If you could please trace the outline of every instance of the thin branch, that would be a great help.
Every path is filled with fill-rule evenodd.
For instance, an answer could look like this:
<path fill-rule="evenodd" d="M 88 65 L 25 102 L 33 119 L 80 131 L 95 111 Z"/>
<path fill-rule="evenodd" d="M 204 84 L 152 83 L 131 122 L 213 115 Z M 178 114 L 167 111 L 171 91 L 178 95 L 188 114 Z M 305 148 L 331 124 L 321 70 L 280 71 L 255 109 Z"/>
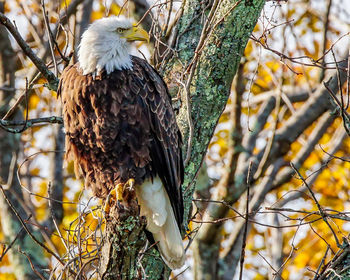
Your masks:
<path fill-rule="evenodd" d="M 41 280 L 45 280 L 45 278 L 35 267 L 32 261 L 27 253 L 23 251 L 19 250 L 19 252 L 23 254 L 28 260 L 33 271 Z"/>
<path fill-rule="evenodd" d="M 58 85 L 58 78 L 49 70 L 45 64 L 33 51 L 25 41 L 22 37 L 13 23 L 2 13 L 0 13 L 0 24 L 4 25 L 11 34 L 15 39 L 21 48 L 24 53 L 29 57 L 41 73 L 47 80 L 49 84 L 47 85 L 51 89 L 56 90 Z"/>
<path fill-rule="evenodd" d="M 346 162 L 349 162 L 350 164 L 350 158 L 344 158 L 336 156 L 331 153 L 329 153 L 323 149 L 324 148 L 320 145 L 319 145 L 322 151 L 330 157 L 336 159 Z"/>
<path fill-rule="evenodd" d="M 66 249 L 67 252 L 69 252 L 69 249 L 66 243 L 64 238 L 63 237 L 55 218 L 54 211 L 52 204 L 51 197 L 52 197 L 51 194 L 52 189 L 51 186 L 51 182 L 49 182 L 48 189 L 48 194 L 49 200 L 48 198 L 48 203 L 50 211 L 51 218 L 55 227 L 56 230 L 63 244 Z"/>
<path fill-rule="evenodd" d="M 52 117 L 47 117 L 32 119 L 30 119 L 26 121 L 11 121 L 0 119 L 0 127 L 11 133 L 20 133 L 29 128 L 32 127 L 36 124 L 42 125 L 49 124 L 60 124 L 64 123 L 62 117 L 54 116 L 50 116 Z M 19 129 L 15 128 L 11 128 L 11 127 L 15 127 L 17 126 L 22 126 L 24 127 Z"/>
<path fill-rule="evenodd" d="M 322 218 L 327 225 L 330 229 L 334 236 L 338 248 L 341 248 L 341 245 L 333 229 L 329 223 L 327 219 L 327 215 L 325 214 L 316 197 L 314 193 L 304 178 L 301 174 L 295 167 L 292 162 L 290 165 L 299 177 L 303 182 L 304 184 L 308 189 L 316 205 L 319 210 L 322 217 Z"/>
<path fill-rule="evenodd" d="M 22 234 L 24 230 L 23 227 L 22 227 L 18 234 L 16 236 L 13 240 L 6 248 L 2 253 L 0 257 L 0 264 L 3 258 L 7 253 L 13 246 L 16 241 L 21 234 Z M 27 220 L 31 219 L 30 218 L 30 216 L 29 216 Z"/>
<path fill-rule="evenodd" d="M 276 270 L 264 256 L 259 252 L 258 253 L 258 254 L 269 266 L 274 272 L 275 275 L 279 275 L 280 277 L 280 275 L 279 271 Z"/>
<path fill-rule="evenodd" d="M 247 235 L 249 219 L 249 207 L 250 193 L 251 173 L 252 162 L 250 162 L 247 178 L 247 189 L 246 208 L 246 215 L 244 228 L 243 237 L 242 247 L 241 251 L 240 264 L 240 270 L 239 279 L 241 280 L 243 275 L 243 268 L 245 256 L 245 251 Z"/>
<path fill-rule="evenodd" d="M 336 95 L 329 86 L 328 83 L 325 82 L 323 83 L 328 92 L 337 105 L 343 120 L 343 125 L 345 130 L 350 137 L 350 129 L 348 128 L 348 124 L 350 127 L 350 118 L 349 114 L 345 111 L 341 101 L 340 102 Z M 342 97 L 341 100 L 343 100 Z"/>
<path fill-rule="evenodd" d="M 328 27 L 329 29 L 330 16 L 330 12 L 332 4 L 332 0 L 328 0 L 327 8 L 324 21 L 323 32 L 323 43 L 322 52 L 320 53 L 325 53 L 327 48 L 328 32 L 329 32 Z M 323 81 L 325 74 L 325 69 L 324 67 L 321 71 L 320 79 L 319 80 L 320 82 Z M 322 61 L 322 65 L 325 66 L 325 58 L 323 55 Z"/>
<path fill-rule="evenodd" d="M 23 100 L 27 95 L 27 92 L 32 89 L 33 89 L 34 83 L 39 76 L 40 74 L 40 72 L 38 72 L 38 74 L 32 80 L 29 84 L 30 85 L 26 85 L 26 88 L 16 101 L 14 103 L 11 108 L 10 108 L 2 119 L 3 120 L 7 119 L 11 116 L 12 116 L 14 112 L 15 112 L 17 108 Z"/>
<path fill-rule="evenodd" d="M 257 180 L 262 174 L 266 166 L 267 161 L 269 157 L 276 134 L 279 119 L 278 114 L 280 110 L 281 104 L 282 89 L 282 85 L 280 83 L 279 85 L 278 96 L 275 98 L 277 98 L 275 108 L 275 117 L 273 121 L 272 128 L 272 134 L 270 138 L 268 140 L 261 160 L 258 165 L 256 173 L 254 175 L 254 180 Z"/>
<path fill-rule="evenodd" d="M 326 279 L 327 276 L 329 272 L 334 272 L 333 268 L 334 268 L 338 265 L 347 257 L 350 252 L 350 247 L 348 246 L 343 250 L 339 251 L 334 257 L 327 265 L 324 269 L 319 278 L 318 276 L 316 279 L 321 280 Z"/>
<path fill-rule="evenodd" d="M 6 194 L 2 185 L 0 185 L 0 189 L 6 201 L 15 215 L 18 219 L 24 229 L 32 239 L 37 244 L 44 249 L 51 255 L 54 257 L 63 265 L 65 264 L 59 256 L 57 255 L 49 248 L 43 243 L 38 240 L 32 233 L 28 228 L 25 222 L 20 216 L 16 209 L 11 202 Z"/>
<path fill-rule="evenodd" d="M 54 51 L 55 44 L 54 41 L 55 41 L 52 33 L 50 29 L 48 15 L 45 8 L 45 0 L 41 0 L 41 3 L 42 11 L 44 19 L 45 27 L 47 31 L 48 40 L 52 58 L 54 66 L 55 74 L 56 78 L 58 74 L 57 63 L 57 62 Z"/>

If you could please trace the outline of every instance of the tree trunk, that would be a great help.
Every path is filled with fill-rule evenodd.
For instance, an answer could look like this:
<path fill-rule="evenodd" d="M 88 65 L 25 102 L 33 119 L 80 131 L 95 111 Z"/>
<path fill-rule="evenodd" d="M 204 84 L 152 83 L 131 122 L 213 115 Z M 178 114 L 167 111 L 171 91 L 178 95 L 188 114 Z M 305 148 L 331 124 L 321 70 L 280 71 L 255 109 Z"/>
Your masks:
<path fill-rule="evenodd" d="M 106 229 L 104 235 L 104 241 L 101 252 L 100 267 L 99 271 L 101 279 L 109 280 L 144 279 L 168 279 L 170 272 L 163 264 L 158 252 L 153 248 L 145 248 L 146 242 L 146 238 L 145 231 L 146 221 L 144 217 L 140 217 L 139 205 L 137 203 L 135 189 L 126 188 L 123 193 L 123 198 L 120 202 L 107 199 L 107 205 L 110 207 L 106 214 Z"/>
<path fill-rule="evenodd" d="M 172 58 L 165 69 L 167 84 L 176 84 L 175 78 L 181 73 L 186 73 L 186 69 L 191 63 L 196 64 L 193 60 L 195 52 L 201 52 L 197 57 L 197 65 L 193 71 L 193 78 L 189 81 L 190 73 L 183 78 L 186 89 L 180 88 L 182 104 L 178 117 L 178 121 L 185 139 L 184 152 L 188 162 L 185 173 L 186 175 L 184 187 L 185 203 L 185 218 L 189 218 L 195 182 L 195 177 L 200 167 L 218 120 L 226 105 L 231 89 L 232 80 L 238 68 L 241 56 L 251 33 L 255 25 L 265 1 L 241 1 L 236 7 L 237 1 L 223 1 L 219 3 L 215 2 L 205 10 L 196 8 L 209 3 L 197 1 L 189 1 L 185 4 L 183 16 L 180 18 L 178 43 L 174 48 L 179 50 L 177 56 Z M 203 239 L 200 231 L 195 240 L 193 247 L 195 259 L 195 265 L 194 269 L 195 279 L 216 279 L 217 275 L 216 262 L 218 254 L 218 240 L 211 240 L 207 242 Z M 215 11 L 212 21 L 215 27 L 210 33 L 203 31 L 203 15 L 210 16 L 212 11 Z M 189 121 L 186 103 L 187 98 L 190 98 L 191 121 Z M 203 46 L 197 47 L 203 37 L 205 42 Z M 170 92 L 178 92 L 176 88 L 172 88 Z M 193 145 L 187 145 L 190 140 Z"/>

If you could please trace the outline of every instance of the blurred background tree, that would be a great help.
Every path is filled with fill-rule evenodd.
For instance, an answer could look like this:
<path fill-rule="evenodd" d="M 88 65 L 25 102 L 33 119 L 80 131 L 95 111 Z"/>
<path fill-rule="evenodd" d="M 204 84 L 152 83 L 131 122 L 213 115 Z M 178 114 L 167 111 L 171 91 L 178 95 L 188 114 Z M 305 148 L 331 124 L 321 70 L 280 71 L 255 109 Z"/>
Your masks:
<path fill-rule="evenodd" d="M 265 1 L 148 1 L 144 0 L 124 1 L 88 0 L 54 1 L 0 1 L 0 94 L 0 224 L 0 279 L 97 279 L 99 272 L 98 260 L 105 226 L 99 200 L 91 198 L 90 190 L 83 190 L 83 183 L 74 177 L 72 163 L 63 164 L 64 145 L 60 103 L 56 98 L 57 79 L 79 46 L 79 38 L 90 22 L 102 17 L 123 14 L 139 20 L 152 36 L 151 43 L 135 45 L 134 54 L 146 57 L 165 78 L 173 98 L 173 105 L 178 114 L 178 121 L 185 138 L 183 151 L 186 165 L 186 179 L 183 187 L 189 224 L 185 240 L 187 247 L 187 266 L 171 274 L 178 279 L 333 279 L 350 274 L 348 236 L 350 229 L 349 217 L 350 139 L 348 55 L 349 49 L 350 3 L 346 0 L 309 0 Z M 161 267 L 146 266 L 139 266 L 141 279 L 158 279 L 169 273 Z M 24 39 L 32 54 L 12 37 L 17 32 Z M 145 251 L 140 257 L 140 262 L 149 256 L 153 259 L 154 252 Z M 14 29 L 9 28 L 4 15 L 9 19 Z"/>

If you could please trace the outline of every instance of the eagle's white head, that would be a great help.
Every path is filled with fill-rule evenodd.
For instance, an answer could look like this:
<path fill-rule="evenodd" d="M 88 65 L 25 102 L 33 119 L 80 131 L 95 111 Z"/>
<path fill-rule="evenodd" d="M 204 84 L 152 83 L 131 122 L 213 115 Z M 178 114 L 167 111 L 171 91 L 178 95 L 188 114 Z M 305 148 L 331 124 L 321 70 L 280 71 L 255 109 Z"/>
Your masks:
<path fill-rule="evenodd" d="M 97 20 L 89 26 L 89 28 L 83 33 L 80 44 L 78 54 L 78 60 L 84 75 L 92 73 L 98 75 L 104 68 L 108 74 L 115 70 L 130 69 L 132 68 L 132 62 L 129 53 L 129 42 L 136 41 L 149 41 L 148 33 L 140 27 L 135 25 L 128 19 L 123 16 L 115 17 L 104 18 Z"/>

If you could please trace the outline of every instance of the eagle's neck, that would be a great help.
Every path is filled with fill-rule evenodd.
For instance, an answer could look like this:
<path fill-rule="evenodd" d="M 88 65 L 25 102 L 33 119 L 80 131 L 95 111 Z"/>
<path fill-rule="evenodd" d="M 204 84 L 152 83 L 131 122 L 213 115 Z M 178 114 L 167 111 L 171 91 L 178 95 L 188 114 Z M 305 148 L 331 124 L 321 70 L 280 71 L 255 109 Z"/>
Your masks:
<path fill-rule="evenodd" d="M 80 47 L 78 53 L 78 59 L 82 70 L 84 75 L 90 74 L 97 75 L 101 73 L 104 69 L 108 74 L 116 70 L 132 69 L 132 62 L 131 58 L 129 54 L 128 46 L 122 42 L 118 42 L 110 40 L 98 41 L 92 36 L 83 36 L 81 42 Z"/>

